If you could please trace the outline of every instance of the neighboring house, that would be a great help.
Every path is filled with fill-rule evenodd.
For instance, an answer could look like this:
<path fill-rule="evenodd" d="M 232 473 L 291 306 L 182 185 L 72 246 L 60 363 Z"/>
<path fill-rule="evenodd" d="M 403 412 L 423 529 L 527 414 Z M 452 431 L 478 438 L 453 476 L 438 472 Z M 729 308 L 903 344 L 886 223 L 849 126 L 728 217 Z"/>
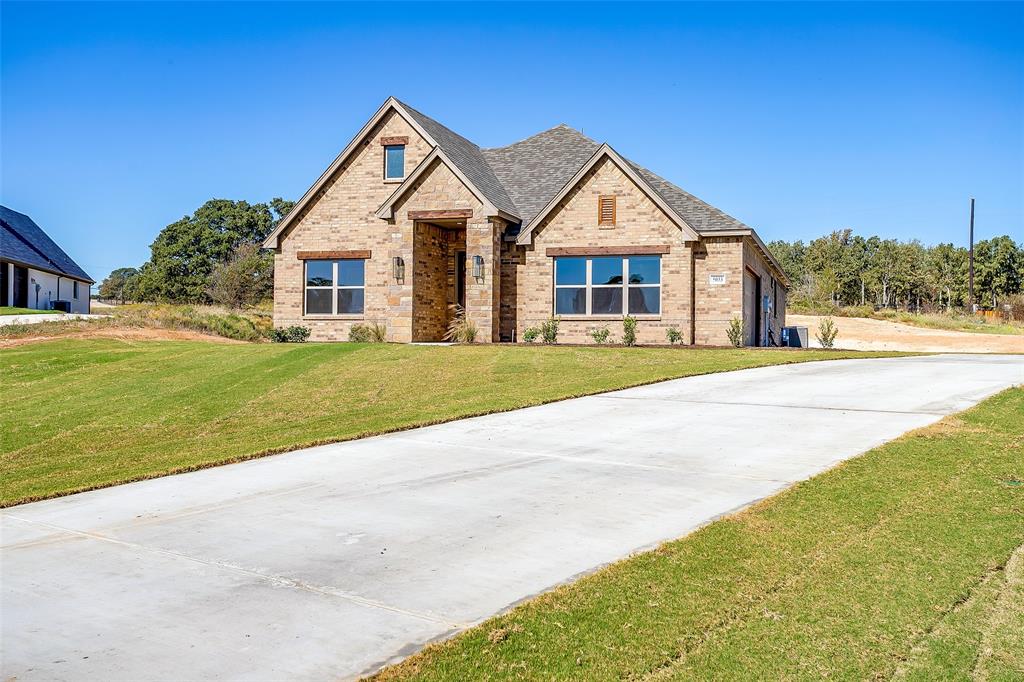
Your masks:
<path fill-rule="evenodd" d="M 505 147 L 483 149 L 394 98 L 389 98 L 280 223 L 263 245 L 275 251 L 274 324 L 310 326 L 313 340 L 345 340 L 354 323 L 385 323 L 389 340 L 403 342 L 440 341 L 459 304 L 479 328 L 478 341 L 521 341 L 525 330 L 553 316 L 560 317 L 559 342 L 590 342 L 590 331 L 606 327 L 619 339 L 625 314 L 637 318 L 639 343 L 665 343 L 667 328 L 678 328 L 685 344 L 727 344 L 726 330 L 732 318 L 742 318 L 748 346 L 779 340 L 789 280 L 753 229 L 564 124 Z"/>
<path fill-rule="evenodd" d="M 0 305 L 43 310 L 60 309 L 65 301 L 69 312 L 89 314 L 90 310 L 90 288 L 94 281 L 28 216 L 0 205 Z"/>

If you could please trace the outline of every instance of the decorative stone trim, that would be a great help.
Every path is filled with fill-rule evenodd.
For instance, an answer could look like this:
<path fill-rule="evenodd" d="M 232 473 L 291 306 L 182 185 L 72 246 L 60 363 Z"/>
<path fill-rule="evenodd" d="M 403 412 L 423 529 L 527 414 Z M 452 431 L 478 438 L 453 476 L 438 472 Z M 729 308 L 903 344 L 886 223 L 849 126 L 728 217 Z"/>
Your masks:
<path fill-rule="evenodd" d="M 329 251 L 296 251 L 297 259 L 302 260 L 339 259 L 371 259 L 371 250 L 331 250 Z"/>
<path fill-rule="evenodd" d="M 473 218 L 473 209 L 442 209 L 440 210 L 410 210 L 407 217 L 411 220 L 432 220 L 461 218 Z"/>
<path fill-rule="evenodd" d="M 409 141 L 408 136 L 392 136 L 388 137 L 380 137 L 380 143 L 382 146 L 403 145 L 408 145 Z"/>
<path fill-rule="evenodd" d="M 642 246 L 593 246 L 571 247 L 548 247 L 545 252 L 548 257 L 571 256 L 619 256 L 642 255 L 658 255 L 671 253 L 671 245 L 644 245 Z"/>

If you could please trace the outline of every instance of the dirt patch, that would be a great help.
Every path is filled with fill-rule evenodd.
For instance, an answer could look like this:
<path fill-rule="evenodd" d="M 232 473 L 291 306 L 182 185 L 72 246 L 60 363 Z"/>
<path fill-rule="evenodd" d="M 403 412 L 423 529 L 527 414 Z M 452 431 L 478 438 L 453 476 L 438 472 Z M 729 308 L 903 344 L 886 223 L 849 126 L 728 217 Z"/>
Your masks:
<path fill-rule="evenodd" d="M 108 338 L 129 341 L 182 340 L 198 340 L 217 343 L 234 344 L 241 344 L 246 342 L 213 335 L 209 335 L 187 330 L 183 330 L 152 328 L 108 327 L 97 329 L 86 329 L 67 333 L 21 337 L 6 339 L 0 339 L 0 348 L 10 348 L 28 344 L 60 339 L 79 339 Z"/>
<path fill-rule="evenodd" d="M 927 352 L 1020 353 L 1024 353 L 1024 336 L 986 334 L 923 328 L 887 321 L 862 318 L 832 317 L 839 331 L 835 344 L 836 348 L 855 350 Z M 821 316 L 786 314 L 786 324 L 792 326 L 807 326 L 811 347 L 821 347 L 814 338 Z"/>

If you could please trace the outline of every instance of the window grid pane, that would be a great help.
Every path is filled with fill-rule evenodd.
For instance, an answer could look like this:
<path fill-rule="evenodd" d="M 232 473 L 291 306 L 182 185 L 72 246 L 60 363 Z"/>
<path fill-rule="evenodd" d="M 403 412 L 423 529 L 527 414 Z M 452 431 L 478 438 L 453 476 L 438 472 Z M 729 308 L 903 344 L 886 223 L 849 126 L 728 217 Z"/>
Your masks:
<path fill-rule="evenodd" d="M 629 313 L 642 315 L 647 314 L 660 314 L 660 286 L 629 286 Z"/>
<path fill-rule="evenodd" d="M 623 279 L 624 266 L 622 257 L 596 257 L 591 260 L 592 279 L 591 280 L 592 285 L 600 285 L 621 284 Z"/>
<path fill-rule="evenodd" d="M 587 258 L 555 258 L 555 286 L 572 285 L 586 286 L 586 274 Z"/>

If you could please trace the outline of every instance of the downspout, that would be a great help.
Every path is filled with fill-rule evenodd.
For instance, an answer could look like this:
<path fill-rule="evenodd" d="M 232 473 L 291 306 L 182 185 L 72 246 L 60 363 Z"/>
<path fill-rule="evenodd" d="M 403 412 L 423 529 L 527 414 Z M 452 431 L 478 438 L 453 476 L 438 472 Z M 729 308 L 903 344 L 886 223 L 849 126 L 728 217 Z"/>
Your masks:
<path fill-rule="evenodd" d="M 695 252 L 696 246 L 690 246 L 690 253 L 691 277 L 690 286 L 690 338 L 689 342 L 691 346 L 695 346 L 695 332 L 696 316 L 695 312 L 696 296 L 695 290 L 696 278 L 695 268 L 696 262 Z M 699 245 L 699 242 L 695 242 L 694 245 Z"/>

